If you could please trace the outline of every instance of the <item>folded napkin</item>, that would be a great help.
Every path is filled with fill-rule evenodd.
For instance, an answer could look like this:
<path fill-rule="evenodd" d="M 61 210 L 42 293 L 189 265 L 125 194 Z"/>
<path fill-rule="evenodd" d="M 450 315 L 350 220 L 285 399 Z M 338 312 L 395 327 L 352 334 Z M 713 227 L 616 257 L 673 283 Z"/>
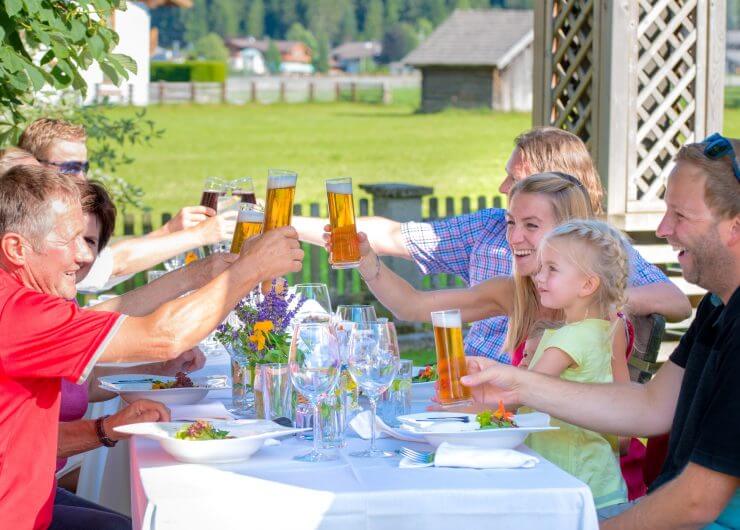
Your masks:
<path fill-rule="evenodd" d="M 428 467 L 449 467 L 483 469 L 499 469 L 532 468 L 540 461 L 537 457 L 514 450 L 508 449 L 490 449 L 450 444 L 445 441 L 437 447 L 433 463 L 425 464 L 415 463 L 403 457 L 398 467 L 405 468 Z"/>
<path fill-rule="evenodd" d="M 235 418 L 231 413 L 227 411 L 224 405 L 221 401 L 213 400 L 190 405 L 171 405 L 170 408 L 172 421 L 176 421 L 180 420 L 191 421 L 198 419 L 220 419 L 231 420 Z"/>
<path fill-rule="evenodd" d="M 380 419 L 380 417 L 376 416 L 376 436 L 379 438 L 386 437 L 390 437 L 405 441 L 415 442 L 424 441 L 422 436 L 407 432 L 391 428 Z M 371 411 L 363 411 L 356 415 L 349 423 L 350 427 L 363 439 L 370 439 L 371 435 Z"/>

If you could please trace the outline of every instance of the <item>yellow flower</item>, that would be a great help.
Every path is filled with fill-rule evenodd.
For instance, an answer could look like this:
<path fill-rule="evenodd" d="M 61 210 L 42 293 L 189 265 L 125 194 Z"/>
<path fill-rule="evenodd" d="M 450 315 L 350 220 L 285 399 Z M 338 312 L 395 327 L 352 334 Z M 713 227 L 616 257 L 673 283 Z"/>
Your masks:
<path fill-rule="evenodd" d="M 248 339 L 255 344 L 258 351 L 264 350 L 267 338 L 267 334 L 274 328 L 272 321 L 267 320 L 256 323 L 254 327 L 254 333 Z"/>

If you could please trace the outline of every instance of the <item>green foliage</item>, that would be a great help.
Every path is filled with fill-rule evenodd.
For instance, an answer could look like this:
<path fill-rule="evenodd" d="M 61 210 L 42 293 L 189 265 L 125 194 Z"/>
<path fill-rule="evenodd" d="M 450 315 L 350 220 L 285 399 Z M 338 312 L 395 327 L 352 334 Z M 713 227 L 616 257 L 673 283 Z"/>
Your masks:
<path fill-rule="evenodd" d="M 246 26 L 247 35 L 257 38 L 261 38 L 264 34 L 265 12 L 262 0 L 253 0 L 249 8 Z"/>
<path fill-rule="evenodd" d="M 313 65 L 316 71 L 323 73 L 329 72 L 330 67 L 329 57 L 330 51 L 328 39 L 326 35 L 321 35 L 319 38 L 319 44 L 313 60 Z"/>
<path fill-rule="evenodd" d="M 431 21 L 425 18 L 421 18 L 418 22 L 416 28 L 417 33 L 419 41 L 425 40 L 434 30 L 434 26 Z"/>
<path fill-rule="evenodd" d="M 390 28 L 383 37 L 383 54 L 385 62 L 391 62 L 400 60 L 416 47 L 418 43 L 417 34 L 413 27 L 406 23 L 399 23 Z"/>
<path fill-rule="evenodd" d="M 291 26 L 286 35 L 286 39 L 290 41 L 296 41 L 305 43 L 315 54 L 318 48 L 318 42 L 315 36 L 299 22 L 294 22 Z"/>
<path fill-rule="evenodd" d="M 4 0 L 4 5 L 0 12 L 0 145 L 15 141 L 20 133 L 20 127 L 26 120 L 24 111 L 34 103 L 36 95 L 46 84 L 56 90 L 71 89 L 85 96 L 87 85 L 80 73 L 97 61 L 106 76 L 116 84 L 129 77 L 129 72 L 136 72 L 136 64 L 130 57 L 112 52 L 119 39 L 117 34 L 106 24 L 114 9 L 126 9 L 125 0 L 81 0 L 77 2 L 58 2 L 50 0 Z"/>
<path fill-rule="evenodd" d="M 183 63 L 162 62 L 154 61 L 150 63 L 150 81 L 190 82 L 225 82 L 227 73 L 226 64 L 222 61 L 191 61 Z"/>
<path fill-rule="evenodd" d="M 272 73 L 279 73 L 282 62 L 281 55 L 274 41 L 270 41 L 267 50 L 265 54 L 265 60 L 268 70 Z"/>
<path fill-rule="evenodd" d="M 370 0 L 367 10 L 364 23 L 363 34 L 365 39 L 373 41 L 382 39 L 383 35 L 383 4 L 382 0 Z"/>
<path fill-rule="evenodd" d="M 229 53 L 221 37 L 215 33 L 209 33 L 209 34 L 199 39 L 195 44 L 192 55 L 194 59 L 212 60 L 215 61 L 226 62 L 229 57 Z"/>

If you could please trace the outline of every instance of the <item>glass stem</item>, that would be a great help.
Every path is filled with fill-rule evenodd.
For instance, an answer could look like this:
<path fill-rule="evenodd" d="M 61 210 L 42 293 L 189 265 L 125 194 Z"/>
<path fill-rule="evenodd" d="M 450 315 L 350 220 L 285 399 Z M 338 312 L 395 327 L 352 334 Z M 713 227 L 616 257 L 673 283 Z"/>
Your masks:
<path fill-rule="evenodd" d="M 313 404 L 313 449 L 314 453 L 320 453 L 321 435 L 320 420 L 319 403 L 317 402 Z"/>
<path fill-rule="evenodd" d="M 369 397 L 370 406 L 371 410 L 371 430 L 370 451 L 375 453 L 376 447 L 375 449 L 376 431 L 376 398 Z"/>

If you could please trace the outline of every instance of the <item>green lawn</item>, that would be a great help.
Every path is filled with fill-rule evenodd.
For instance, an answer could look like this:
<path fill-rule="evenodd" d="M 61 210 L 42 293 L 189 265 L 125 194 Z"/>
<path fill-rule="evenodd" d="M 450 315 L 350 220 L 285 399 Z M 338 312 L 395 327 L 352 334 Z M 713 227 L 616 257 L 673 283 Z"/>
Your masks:
<path fill-rule="evenodd" d="M 179 206 L 199 202 L 202 181 L 208 176 L 240 177 L 252 175 L 262 196 L 268 167 L 296 170 L 299 175 L 296 202 L 325 202 L 324 179 L 339 176 L 352 176 L 355 183 L 399 182 L 432 185 L 437 196 L 476 196 L 484 194 L 490 198 L 495 194 L 516 135 L 531 125 L 528 114 L 451 111 L 433 115 L 414 114 L 413 95 L 405 95 L 403 103 L 386 106 L 345 103 L 252 105 L 238 106 L 205 105 L 151 106 L 147 115 L 166 133 L 150 147 L 138 147 L 130 152 L 136 163 L 121 169 L 121 176 L 146 190 L 145 202 L 156 212 L 177 210 Z M 114 115 L 130 113 L 130 109 L 121 108 L 109 111 Z"/>

